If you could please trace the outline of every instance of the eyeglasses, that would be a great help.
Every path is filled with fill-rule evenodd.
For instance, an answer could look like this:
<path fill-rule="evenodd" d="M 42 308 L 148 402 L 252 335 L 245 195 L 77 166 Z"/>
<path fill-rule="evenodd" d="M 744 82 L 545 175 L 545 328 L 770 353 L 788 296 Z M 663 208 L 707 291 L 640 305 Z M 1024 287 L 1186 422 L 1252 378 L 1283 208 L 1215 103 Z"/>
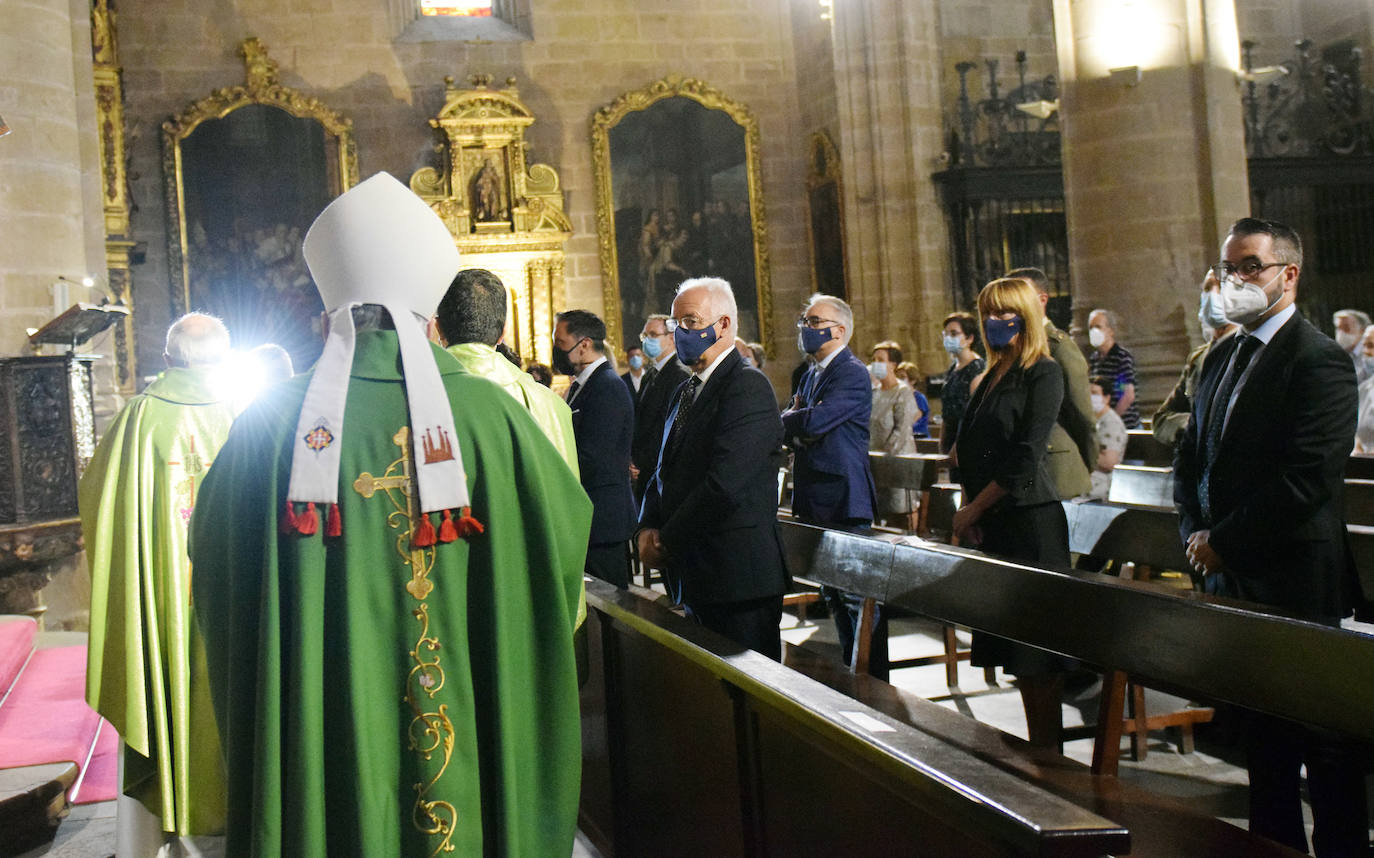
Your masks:
<path fill-rule="evenodd" d="M 722 315 L 710 322 L 706 322 L 694 316 L 687 316 L 680 319 L 676 318 L 671 318 L 664 320 L 664 325 L 667 333 L 672 333 L 679 327 L 690 331 L 703 330 L 715 324 L 726 316 Z"/>
<path fill-rule="evenodd" d="M 817 328 L 822 328 L 840 323 L 838 321 L 826 319 L 816 316 L 802 316 L 797 319 L 797 326 L 799 329 L 804 327 Z"/>
<path fill-rule="evenodd" d="M 1211 266 L 1211 270 L 1220 281 L 1230 275 L 1237 274 L 1243 279 L 1248 280 L 1257 276 L 1269 268 L 1279 266 L 1285 266 L 1290 263 L 1280 262 L 1262 263 L 1259 259 L 1250 258 L 1237 264 L 1226 262 L 1221 262 Z"/>

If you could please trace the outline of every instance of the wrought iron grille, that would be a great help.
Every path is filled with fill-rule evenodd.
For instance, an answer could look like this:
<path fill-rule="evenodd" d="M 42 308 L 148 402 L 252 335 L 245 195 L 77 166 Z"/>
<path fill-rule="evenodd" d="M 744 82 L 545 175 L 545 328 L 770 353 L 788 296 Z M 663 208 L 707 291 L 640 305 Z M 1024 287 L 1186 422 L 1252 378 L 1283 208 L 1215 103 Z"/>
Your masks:
<path fill-rule="evenodd" d="M 1323 50 L 1320 57 L 1314 54 L 1312 41 L 1304 39 L 1294 43 L 1294 57 L 1279 65 L 1256 69 L 1252 58 L 1256 41 L 1242 41 L 1242 59 L 1246 80 L 1243 98 L 1247 152 L 1250 158 L 1343 156 L 1374 156 L 1374 95 L 1361 78 L 1362 51 L 1351 43 L 1339 43 Z"/>
<path fill-rule="evenodd" d="M 952 166 L 1018 167 L 1056 165 L 1060 163 L 1060 146 L 1057 78 L 1053 75 L 1028 79 L 1028 64 L 1026 52 L 1022 50 L 1015 53 L 1018 86 L 1003 95 L 999 78 L 999 58 L 985 58 L 987 97 L 974 100 L 969 94 L 969 75 L 979 64 L 968 60 L 956 64 L 960 91 L 950 126 L 949 151 Z"/>

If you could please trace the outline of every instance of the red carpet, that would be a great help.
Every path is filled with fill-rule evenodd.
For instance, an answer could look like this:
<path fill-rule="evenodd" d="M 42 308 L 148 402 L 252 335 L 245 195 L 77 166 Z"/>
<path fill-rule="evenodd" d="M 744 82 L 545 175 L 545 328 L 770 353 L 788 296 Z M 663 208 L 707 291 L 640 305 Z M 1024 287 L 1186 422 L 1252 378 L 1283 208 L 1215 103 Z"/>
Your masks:
<path fill-rule="evenodd" d="M 30 654 L 37 628 L 36 622 L 29 617 L 0 617 L 0 700 L 3 700 Z"/>
<path fill-rule="evenodd" d="M 86 647 L 78 645 L 34 651 L 0 710 L 0 768 L 42 764 L 68 760 L 77 763 L 83 770 L 69 797 L 74 803 L 87 803 L 112 799 L 117 795 L 117 758 L 119 743 L 115 730 L 84 702 Z"/>

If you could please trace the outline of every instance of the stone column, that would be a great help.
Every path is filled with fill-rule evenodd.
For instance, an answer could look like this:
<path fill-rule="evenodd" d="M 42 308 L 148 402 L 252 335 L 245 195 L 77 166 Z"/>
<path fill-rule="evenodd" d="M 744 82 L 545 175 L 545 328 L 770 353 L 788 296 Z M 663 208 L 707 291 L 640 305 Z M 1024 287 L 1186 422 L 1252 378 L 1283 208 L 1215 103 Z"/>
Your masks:
<path fill-rule="evenodd" d="M 862 358 L 870 344 L 888 337 L 900 340 L 926 371 L 943 368 L 945 358 L 939 343 L 939 322 L 950 305 L 946 227 L 930 174 L 943 148 L 939 77 L 940 60 L 937 4 L 932 0 L 869 0 L 834 3 L 834 62 L 838 102 L 847 264 L 847 289 L 856 314 L 855 348 Z"/>
<path fill-rule="evenodd" d="M 1235 74 L 1239 61 L 1236 12 L 1232 0 L 1054 0 L 1054 21 L 1062 82 L 1061 117 L 1065 198 L 1076 326 L 1085 327 L 1089 310 L 1099 306 L 1115 310 L 1122 319 L 1118 340 L 1136 356 L 1137 394 L 1143 417 L 1170 392 L 1191 343 L 1201 341 L 1196 318 L 1199 286 L 1231 222 L 1250 212 L 1239 86 Z"/>
<path fill-rule="evenodd" d="M 104 239 L 93 89 L 89 12 L 87 3 L 73 0 L 0 0 L 0 20 L 5 21 L 0 44 L 0 77 L 11 95 L 0 104 L 0 114 L 12 132 L 0 140 L 0 236 L 0 354 L 13 355 L 26 351 L 26 328 L 40 326 L 56 314 L 52 284 L 59 275 L 78 281 L 87 274 L 102 277 L 105 267 Z M 70 288 L 67 301 L 90 300 L 78 284 Z"/>

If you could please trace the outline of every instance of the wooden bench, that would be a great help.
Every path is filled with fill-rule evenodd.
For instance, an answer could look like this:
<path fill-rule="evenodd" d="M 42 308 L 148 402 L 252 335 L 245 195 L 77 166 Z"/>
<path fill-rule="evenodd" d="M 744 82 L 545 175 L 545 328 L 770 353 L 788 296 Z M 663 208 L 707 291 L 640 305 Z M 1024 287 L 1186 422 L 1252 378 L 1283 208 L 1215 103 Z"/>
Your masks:
<path fill-rule="evenodd" d="M 1355 454 L 1348 459 L 1344 476 L 1348 479 L 1374 479 L 1374 455 L 1364 454 Z"/>
<path fill-rule="evenodd" d="M 1156 584 L 1067 569 L 1044 569 L 992 558 L 966 549 L 932 544 L 904 545 L 792 523 L 783 523 L 784 544 L 792 564 L 810 566 L 809 575 L 827 583 L 944 622 L 979 629 L 1076 658 L 1108 671 L 1118 670 L 1163 689 L 1195 699 L 1219 700 L 1336 731 L 1361 741 L 1374 740 L 1374 683 L 1350 677 L 1374 677 L 1374 643 L 1367 636 L 1256 610 L 1256 606 Z M 1100 742 L 1094 753 L 1103 759 L 1118 754 L 1120 749 Z"/>
<path fill-rule="evenodd" d="M 1069 526 L 1071 552 L 1088 557 L 1119 562 L 1118 576 L 1148 582 L 1154 569 L 1187 570 L 1189 565 L 1178 531 L 1178 518 L 1175 510 L 1097 502 L 1063 502 Z M 1102 703 L 1094 735 L 1096 740 L 1093 768 L 1096 773 L 1115 774 L 1118 761 L 1111 748 L 1118 748 L 1122 735 L 1130 735 L 1132 760 L 1142 760 L 1148 755 L 1148 736 L 1151 731 L 1178 728 L 1180 749 L 1186 754 L 1193 751 L 1193 725 L 1210 721 L 1215 713 L 1211 707 L 1191 707 L 1152 714 L 1147 713 L 1145 687 L 1117 669 L 1103 675 Z"/>
<path fill-rule="evenodd" d="M 1113 469 L 1108 499 L 1113 502 L 1149 506 L 1172 508 L 1174 503 L 1173 496 L 1173 476 L 1171 467 L 1140 465 L 1119 465 Z"/>
<path fill-rule="evenodd" d="M 917 454 L 940 455 L 945 455 L 942 450 L 940 438 L 936 437 L 928 438 L 915 438 Z"/>
<path fill-rule="evenodd" d="M 1345 517 L 1348 524 L 1367 525 L 1374 525 L 1374 479 L 1360 479 L 1346 478 L 1345 483 L 1344 503 L 1345 507 Z"/>
<path fill-rule="evenodd" d="M 619 591 L 601 581 L 587 587 L 590 676 L 582 688 L 583 768 L 579 826 L 605 854 L 669 856 L 845 855 L 901 855 L 1096 856 L 1127 853 L 1132 846 L 1128 829 L 945 741 L 722 638 L 651 601 L 643 590 Z"/>
<path fill-rule="evenodd" d="M 1151 431 L 1146 429 L 1137 429 L 1127 431 L 1127 443 L 1123 456 L 1124 463 L 1171 467 L 1173 462 L 1174 446 L 1163 444 L 1155 439 Z"/>

